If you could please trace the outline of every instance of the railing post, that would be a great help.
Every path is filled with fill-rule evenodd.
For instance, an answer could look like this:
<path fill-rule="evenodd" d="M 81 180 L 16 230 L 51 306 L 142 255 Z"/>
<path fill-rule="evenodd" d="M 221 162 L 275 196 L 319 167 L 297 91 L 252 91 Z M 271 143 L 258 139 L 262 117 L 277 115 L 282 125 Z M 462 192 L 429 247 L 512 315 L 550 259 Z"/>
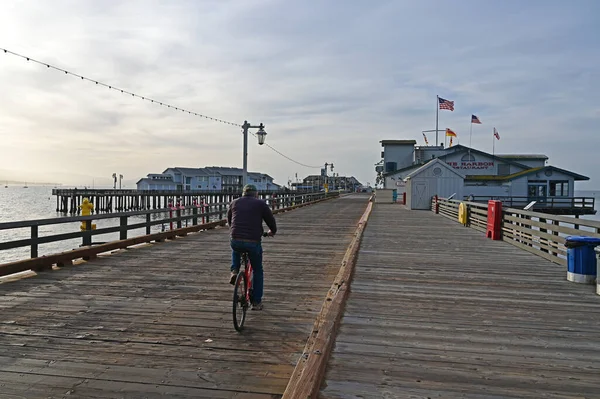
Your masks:
<path fill-rule="evenodd" d="M 182 215 L 180 206 L 179 208 L 178 206 L 176 211 L 177 223 L 177 227 L 178 229 L 182 228 L 182 224 L 181 217 Z"/>
<path fill-rule="evenodd" d="M 38 227 L 38 225 L 31 226 L 31 258 L 37 258 L 38 256 Z"/>
<path fill-rule="evenodd" d="M 85 229 L 83 234 L 82 241 L 83 246 L 91 246 L 92 244 L 92 237 L 91 233 L 92 229 L 92 221 L 90 220 L 82 222 L 85 224 Z"/>
<path fill-rule="evenodd" d="M 554 220 L 552 224 L 556 226 L 555 230 L 553 230 L 552 234 L 555 236 L 559 236 L 559 232 L 558 229 L 559 225 L 559 221 Z M 558 248 L 558 243 L 555 239 L 552 246 L 556 245 L 556 248 Z M 556 252 L 552 252 L 553 257 L 554 256 L 558 256 L 558 253 Z"/>
<path fill-rule="evenodd" d="M 127 238 L 128 233 L 127 231 L 128 217 L 126 216 L 121 216 L 120 219 L 120 231 L 119 229 L 120 235 L 120 240 L 126 240 Z"/>
<path fill-rule="evenodd" d="M 222 220 L 223 218 L 223 207 L 224 197 L 223 195 L 219 195 L 218 197 L 219 205 L 219 220 Z"/>
<path fill-rule="evenodd" d="M 194 226 L 198 224 L 198 205 L 196 205 L 192 210 L 193 216 L 192 223 Z"/>
<path fill-rule="evenodd" d="M 548 245 L 549 244 L 546 238 L 539 237 L 539 240 L 540 244 L 546 243 L 544 244 Z M 548 221 L 544 218 L 538 218 L 539 222 L 541 223 L 545 223 Z M 540 232 L 547 233 L 547 229 L 540 227 L 539 230 Z M 540 251 L 548 253 L 549 251 L 546 249 L 540 247 Z"/>
<path fill-rule="evenodd" d="M 149 235 L 151 234 L 151 215 L 152 214 L 148 213 L 146 215 L 146 234 Z"/>

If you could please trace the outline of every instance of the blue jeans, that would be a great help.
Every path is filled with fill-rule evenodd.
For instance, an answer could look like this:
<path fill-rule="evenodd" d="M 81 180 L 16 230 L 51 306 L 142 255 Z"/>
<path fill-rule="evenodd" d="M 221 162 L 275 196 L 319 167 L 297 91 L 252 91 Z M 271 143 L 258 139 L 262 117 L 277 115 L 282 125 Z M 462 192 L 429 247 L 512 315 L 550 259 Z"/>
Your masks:
<path fill-rule="evenodd" d="M 232 250 L 232 260 L 231 271 L 237 273 L 241 266 L 241 252 L 248 252 L 248 258 L 252 266 L 253 272 L 253 296 L 252 301 L 256 303 L 261 303 L 263 292 L 263 277 L 262 256 L 263 252 L 261 242 L 249 242 L 232 239 L 230 243 Z"/>

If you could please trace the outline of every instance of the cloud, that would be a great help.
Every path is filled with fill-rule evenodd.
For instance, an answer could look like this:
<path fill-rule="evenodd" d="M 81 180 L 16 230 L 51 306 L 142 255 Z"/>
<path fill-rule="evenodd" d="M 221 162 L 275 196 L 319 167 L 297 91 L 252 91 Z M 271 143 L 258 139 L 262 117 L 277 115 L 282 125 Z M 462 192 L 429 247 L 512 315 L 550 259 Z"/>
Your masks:
<path fill-rule="evenodd" d="M 473 127 L 472 146 L 491 152 L 493 125 L 503 137 L 496 145 L 497 152 L 546 153 L 552 164 L 593 177 L 588 187 L 598 187 L 599 175 L 595 154 L 599 141 L 595 132 L 600 114 L 595 95 L 600 89 L 598 27 L 599 4 L 591 0 L 578 2 L 576 6 L 557 1 L 452 2 L 433 0 L 425 2 L 398 1 L 290 2 L 271 0 L 145 2 L 141 1 L 10 1 L 0 4 L 0 46 L 113 85 L 202 114 L 235 122 L 265 123 L 270 145 L 309 166 L 333 162 L 340 174 L 354 175 L 364 182 L 374 180 L 374 164 L 380 159 L 380 140 L 406 138 L 422 140 L 421 131 L 435 128 L 436 94 L 455 101 L 455 112 L 440 111 L 440 128 L 453 127 L 463 144 L 468 144 L 470 113 L 478 114 L 484 125 Z M 241 166 L 242 138 L 239 127 L 221 124 L 146 102 L 5 54 L 0 54 L 0 132 L 3 142 L 0 169 L 16 171 L 29 179 L 60 175 L 66 184 L 90 184 L 85 176 L 104 177 L 120 172 L 134 180 L 174 165 L 196 166 L 215 165 Z M 282 184 L 296 173 L 301 177 L 318 171 L 294 164 L 250 138 L 249 168 L 271 174 Z"/>

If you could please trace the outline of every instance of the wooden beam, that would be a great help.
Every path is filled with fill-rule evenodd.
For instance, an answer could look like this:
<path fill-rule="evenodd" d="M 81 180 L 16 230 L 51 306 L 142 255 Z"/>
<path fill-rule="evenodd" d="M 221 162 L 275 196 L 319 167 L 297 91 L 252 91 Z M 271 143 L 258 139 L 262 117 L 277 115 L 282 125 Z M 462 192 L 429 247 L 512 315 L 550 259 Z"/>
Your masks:
<path fill-rule="evenodd" d="M 372 209 L 373 202 L 369 201 L 367 208 L 360 220 L 353 239 L 347 250 L 338 273 L 325 299 L 320 312 L 315 321 L 313 328 L 302 355 L 297 364 L 281 399 L 317 398 L 320 386 L 324 377 L 329 356 L 333 346 L 348 294 L 363 233 Z"/>

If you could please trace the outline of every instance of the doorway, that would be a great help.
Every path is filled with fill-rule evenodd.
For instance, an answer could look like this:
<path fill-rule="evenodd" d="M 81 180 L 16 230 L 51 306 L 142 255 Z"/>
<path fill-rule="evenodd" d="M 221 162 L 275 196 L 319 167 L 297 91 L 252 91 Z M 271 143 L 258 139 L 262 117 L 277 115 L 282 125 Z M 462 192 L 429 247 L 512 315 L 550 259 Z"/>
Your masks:
<path fill-rule="evenodd" d="M 528 200 L 531 201 L 546 202 L 547 194 L 547 183 L 528 183 Z"/>

